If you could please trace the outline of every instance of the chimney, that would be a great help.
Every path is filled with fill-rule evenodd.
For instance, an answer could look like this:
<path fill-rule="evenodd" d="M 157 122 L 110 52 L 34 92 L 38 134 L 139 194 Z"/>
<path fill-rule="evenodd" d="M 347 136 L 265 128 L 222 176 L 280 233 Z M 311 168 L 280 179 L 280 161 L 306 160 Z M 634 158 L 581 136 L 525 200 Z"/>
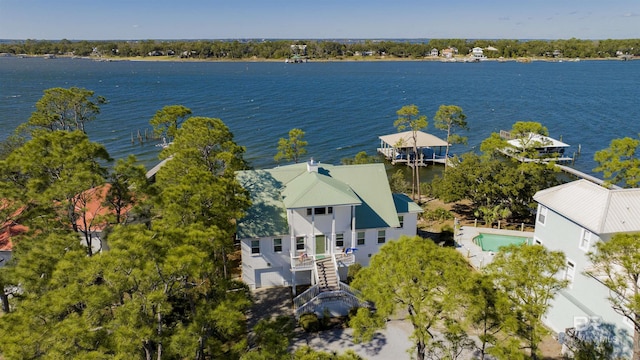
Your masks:
<path fill-rule="evenodd" d="M 308 163 L 307 161 L 307 171 L 310 172 L 318 172 L 318 163 L 313 160 L 313 158 L 312 157 Z"/>

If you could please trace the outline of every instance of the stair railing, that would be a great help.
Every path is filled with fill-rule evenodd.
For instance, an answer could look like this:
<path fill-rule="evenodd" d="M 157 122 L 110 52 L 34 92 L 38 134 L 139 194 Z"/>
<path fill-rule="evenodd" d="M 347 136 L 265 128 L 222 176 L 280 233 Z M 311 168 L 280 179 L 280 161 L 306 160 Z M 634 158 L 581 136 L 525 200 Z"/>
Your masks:
<path fill-rule="evenodd" d="M 318 285 L 314 285 L 299 295 L 294 298 L 294 305 L 295 309 L 298 309 L 310 301 L 318 295 L 319 291 Z"/>

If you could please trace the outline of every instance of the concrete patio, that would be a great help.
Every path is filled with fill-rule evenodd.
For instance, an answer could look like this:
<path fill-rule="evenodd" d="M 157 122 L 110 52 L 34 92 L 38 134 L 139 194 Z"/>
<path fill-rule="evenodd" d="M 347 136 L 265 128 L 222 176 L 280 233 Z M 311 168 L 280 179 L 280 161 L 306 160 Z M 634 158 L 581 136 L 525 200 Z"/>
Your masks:
<path fill-rule="evenodd" d="M 462 226 L 454 235 L 454 239 L 456 243 L 456 249 L 464 255 L 474 268 L 479 269 L 492 262 L 495 252 L 483 251 L 481 247 L 474 243 L 474 238 L 480 235 L 480 233 L 506 235 L 533 238 L 533 232 L 487 228 L 483 228 L 470 226 Z"/>

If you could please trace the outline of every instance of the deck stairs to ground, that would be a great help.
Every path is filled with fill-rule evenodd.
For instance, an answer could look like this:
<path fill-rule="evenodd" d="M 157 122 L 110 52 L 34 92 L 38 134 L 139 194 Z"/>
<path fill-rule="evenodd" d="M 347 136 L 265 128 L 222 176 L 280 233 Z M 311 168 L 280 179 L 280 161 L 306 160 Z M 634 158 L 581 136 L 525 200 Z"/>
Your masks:
<path fill-rule="evenodd" d="M 316 284 L 311 287 L 301 294 L 294 298 L 294 312 L 297 319 L 304 313 L 315 313 L 320 317 L 324 316 L 328 313 L 331 316 L 346 316 L 352 308 L 363 307 L 371 308 L 373 305 L 363 300 L 361 294 L 344 283 L 340 282 L 337 272 L 336 260 L 332 257 L 325 258 L 316 260 L 314 271 L 316 276 Z"/>
<path fill-rule="evenodd" d="M 339 290 L 339 279 L 332 258 L 328 257 L 316 261 L 316 269 L 318 276 L 318 283 L 319 291 L 322 292 Z"/>

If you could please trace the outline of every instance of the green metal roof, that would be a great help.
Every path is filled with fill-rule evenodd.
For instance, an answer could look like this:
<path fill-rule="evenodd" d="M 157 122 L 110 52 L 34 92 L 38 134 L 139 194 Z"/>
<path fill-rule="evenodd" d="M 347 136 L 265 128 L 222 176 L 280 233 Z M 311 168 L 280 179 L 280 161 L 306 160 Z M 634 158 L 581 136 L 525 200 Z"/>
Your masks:
<path fill-rule="evenodd" d="M 239 238 L 257 238 L 272 235 L 282 235 L 289 234 L 289 230 L 286 213 L 280 193 L 284 185 L 268 171 L 262 170 L 255 171 L 242 171 L 237 173 L 237 178 L 240 183 L 246 190 L 250 192 L 252 205 L 245 216 L 240 221 L 237 229 Z"/>
<path fill-rule="evenodd" d="M 237 177 L 240 182 L 251 194 L 253 204 L 246 216 L 238 223 L 238 237 L 243 238 L 254 238 L 290 234 L 287 222 L 286 209 L 346 205 L 356 205 L 356 229 L 399 227 L 398 212 L 408 212 L 421 211 L 420 207 L 407 198 L 394 199 L 390 189 L 384 164 L 346 165 L 338 166 L 319 164 L 318 172 L 309 172 L 305 163 L 284 166 L 263 170 L 251 170 L 238 172 Z"/>
<path fill-rule="evenodd" d="M 400 213 L 420 213 L 424 211 L 421 207 L 412 200 L 406 194 L 402 194 L 394 193 L 393 198 L 397 212 Z"/>
<path fill-rule="evenodd" d="M 346 184 L 340 181 L 326 175 L 314 172 L 306 172 L 288 183 L 282 193 L 285 207 L 289 209 L 294 208 L 302 208 L 361 204 L 360 200 L 350 187 Z"/>

